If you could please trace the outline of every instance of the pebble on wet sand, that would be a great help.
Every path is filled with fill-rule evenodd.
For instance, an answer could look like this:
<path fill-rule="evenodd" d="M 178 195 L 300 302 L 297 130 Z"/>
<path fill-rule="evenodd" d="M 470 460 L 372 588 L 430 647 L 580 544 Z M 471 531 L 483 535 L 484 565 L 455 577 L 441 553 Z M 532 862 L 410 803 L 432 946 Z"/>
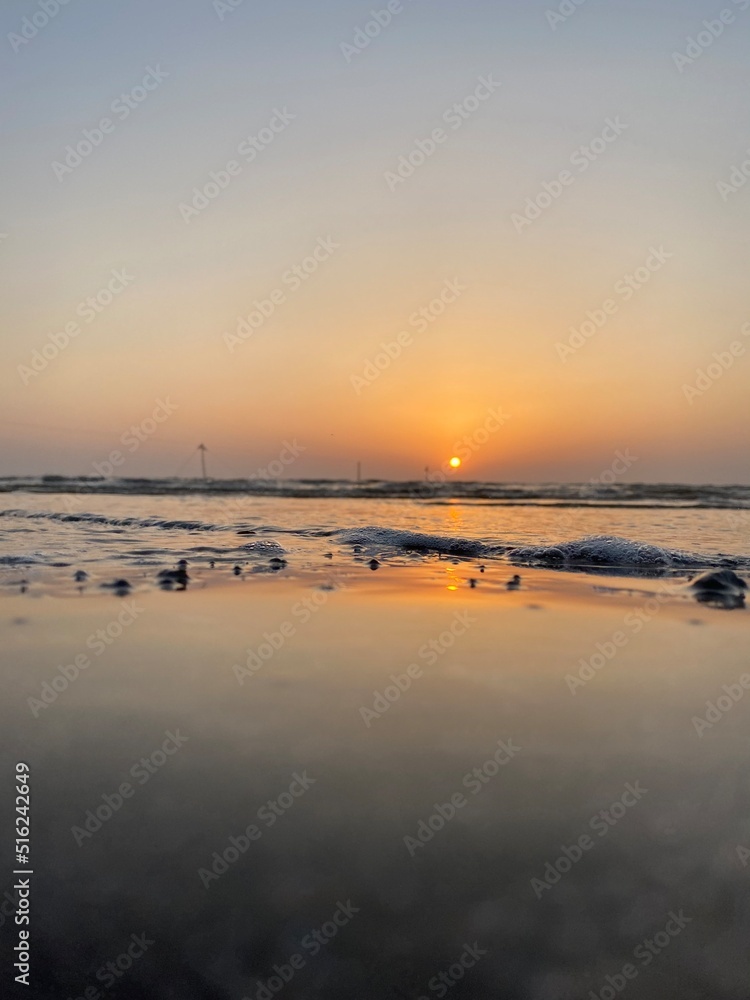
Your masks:
<path fill-rule="evenodd" d="M 732 570 L 726 570 L 704 572 L 690 582 L 689 586 L 698 602 L 727 610 L 740 609 L 745 608 L 747 583 Z"/>
<path fill-rule="evenodd" d="M 163 589 L 172 589 L 173 585 L 176 585 L 178 589 L 186 589 L 189 578 L 186 568 L 187 564 L 186 560 L 180 560 L 178 564 L 178 569 L 174 570 L 161 570 L 158 574 L 158 578 L 160 585 Z"/>
<path fill-rule="evenodd" d="M 705 591 L 730 592 L 747 590 L 747 582 L 731 570 L 721 570 L 702 573 L 690 582 L 691 589 Z"/>

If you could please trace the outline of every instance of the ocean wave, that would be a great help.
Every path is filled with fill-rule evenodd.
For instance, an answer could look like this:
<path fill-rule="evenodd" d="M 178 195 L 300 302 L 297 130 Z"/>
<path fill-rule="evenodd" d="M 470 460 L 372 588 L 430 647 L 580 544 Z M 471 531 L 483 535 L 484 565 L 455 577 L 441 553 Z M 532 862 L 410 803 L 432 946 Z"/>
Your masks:
<path fill-rule="evenodd" d="M 609 535 L 592 535 L 551 545 L 517 545 L 451 536 L 436 535 L 379 527 L 341 530 L 337 535 L 344 544 L 360 546 L 365 552 L 383 554 L 384 550 L 397 550 L 475 558 L 503 557 L 515 565 L 565 569 L 610 569 L 616 571 L 686 571 L 720 567 L 750 567 L 750 559 L 720 554 L 699 554 Z"/>
<path fill-rule="evenodd" d="M 507 553 L 509 559 L 516 564 L 522 565 L 552 567 L 570 567 L 630 569 L 699 569 L 707 567 L 742 565 L 741 558 L 719 555 L 703 555 L 631 540 L 616 536 L 596 535 L 552 545 L 532 545 L 510 549 Z"/>
<path fill-rule="evenodd" d="M 0 517 L 8 517 L 35 520 L 48 520 L 57 522 L 97 526 L 98 525 L 118 528 L 125 527 L 137 527 L 181 531 L 231 531 L 236 529 L 232 526 L 209 523 L 195 520 L 125 517 L 114 517 L 92 513 L 74 513 L 42 511 L 31 511 L 20 509 L 0 510 Z"/>
<path fill-rule="evenodd" d="M 371 551 L 389 548 L 426 553 L 437 553 L 456 556 L 473 557 L 494 554 L 499 554 L 507 548 L 502 546 L 491 546 L 481 541 L 452 536 L 445 536 L 379 527 L 366 527 L 354 529 L 343 529 L 336 534 L 344 544 L 355 545 Z"/>
<path fill-rule="evenodd" d="M 324 479 L 275 480 L 243 479 L 202 480 L 176 477 L 106 479 L 99 477 L 42 476 L 38 477 L 0 477 L 0 492 L 25 492 L 51 494 L 144 496 L 148 495 L 225 497 L 229 500 L 249 497 L 409 499 L 431 505 L 455 501 L 493 502 L 506 506 L 543 505 L 669 507 L 682 507 L 694 509 L 735 509 L 750 510 L 750 486 L 622 483 L 533 484 L 460 481 L 447 476 L 433 481 L 412 481 L 400 482 L 372 479 L 361 482 Z"/>
<path fill-rule="evenodd" d="M 549 524 L 543 533 L 531 534 L 524 522 L 516 538 L 495 536 L 495 523 L 504 523 L 489 514 L 473 537 L 435 532 L 393 528 L 378 524 L 360 527 L 305 524 L 283 526 L 242 521 L 218 524 L 212 517 L 224 518 L 225 510 L 207 502 L 200 508 L 205 520 L 188 517 L 126 516 L 143 504 L 132 502 L 119 514 L 18 509 L 0 511 L 2 521 L 0 565 L 68 565 L 58 560 L 142 562 L 144 558 L 170 563 L 182 557 L 204 563 L 257 563 L 285 556 L 296 557 L 312 567 L 334 557 L 329 549 L 352 550 L 356 560 L 362 553 L 385 561 L 409 555 L 427 558 L 438 555 L 461 559 L 500 560 L 513 565 L 574 571 L 611 572 L 620 575 L 678 575 L 706 569 L 750 569 L 750 557 L 745 557 L 742 536 L 738 535 L 731 554 L 689 551 L 702 535 L 698 532 L 680 539 L 685 549 L 665 547 L 661 540 L 671 535 L 652 532 L 645 541 L 607 533 L 566 538 L 549 545 Z M 23 552 L 23 539 L 14 539 L 18 524 L 35 524 L 47 553 L 54 552 L 55 557 L 41 555 L 38 542 L 30 553 Z M 196 505 L 187 500 L 169 502 L 169 513 L 193 513 Z M 348 524 L 355 524 L 360 507 L 350 507 Z M 290 542 L 289 550 L 273 537 L 277 533 Z M 381 517 L 387 505 L 378 505 Z M 295 504 L 294 521 L 300 512 Z"/>
<path fill-rule="evenodd" d="M 5 566 L 12 567 L 28 565 L 41 565 L 39 566 L 53 565 L 47 557 L 36 554 L 29 554 L 27 555 L 0 555 L 0 566 Z"/>

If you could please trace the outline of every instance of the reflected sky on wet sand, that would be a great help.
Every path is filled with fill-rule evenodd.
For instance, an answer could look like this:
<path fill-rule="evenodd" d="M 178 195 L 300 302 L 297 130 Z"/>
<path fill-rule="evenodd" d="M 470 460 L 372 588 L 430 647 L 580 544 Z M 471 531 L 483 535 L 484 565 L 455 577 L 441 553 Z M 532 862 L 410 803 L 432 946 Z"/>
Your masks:
<path fill-rule="evenodd" d="M 282 989 L 284 997 L 438 997 L 449 976 L 451 997 L 585 998 L 633 962 L 639 997 L 743 997 L 746 978 L 747 876 L 736 849 L 748 838 L 743 695 L 708 726 L 695 723 L 743 675 L 746 617 L 682 602 L 666 603 L 649 617 L 643 594 L 594 596 L 589 588 L 545 588 L 543 575 L 529 592 L 396 584 L 375 573 L 368 581 L 326 592 L 277 578 L 241 588 L 136 595 L 134 620 L 101 652 L 86 641 L 117 618 L 124 601 L 11 598 L 3 603 L 3 618 L 27 620 L 10 629 L 9 686 L 1 723 L 32 770 L 36 858 L 36 951 L 41 997 L 80 996 L 141 932 L 154 942 L 117 981 L 127 997 L 264 997 L 281 971 L 294 973 Z M 43 708 L 28 705 L 82 649 L 91 663 Z M 640 943 L 663 931 L 672 911 L 690 921 L 647 961 L 632 957 Z"/>

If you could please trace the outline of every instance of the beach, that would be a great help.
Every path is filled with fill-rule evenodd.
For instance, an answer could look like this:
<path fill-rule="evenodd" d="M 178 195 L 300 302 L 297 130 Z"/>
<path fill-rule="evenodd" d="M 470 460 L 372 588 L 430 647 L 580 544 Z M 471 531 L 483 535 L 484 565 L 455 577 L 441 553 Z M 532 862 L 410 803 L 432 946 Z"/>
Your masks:
<path fill-rule="evenodd" d="M 459 503 L 410 510 L 411 544 L 384 527 L 337 535 L 335 500 L 243 500 L 245 516 L 216 534 L 216 498 L 174 498 L 86 496 L 87 513 L 121 523 L 130 504 L 166 514 L 168 503 L 183 505 L 180 528 L 37 519 L 48 538 L 35 537 L 36 562 L 22 563 L 18 535 L 13 565 L 5 566 L 1 609 L 6 663 L 2 725 L 8 734 L 4 784 L 19 760 L 29 766 L 32 803 L 32 963 L 38 971 L 38 997 L 123 995 L 129 997 L 515 997 L 562 1000 L 609 996 L 731 998 L 747 996 L 748 777 L 744 759 L 749 698 L 747 611 L 697 602 L 688 585 L 693 572 L 680 566 L 520 566 L 491 552 L 486 533 L 418 535 L 451 519 L 465 528 L 521 515 Z M 659 517 L 673 520 L 672 539 L 684 546 L 694 517 L 713 524 L 695 543 L 724 539 L 714 559 L 742 558 L 726 510 L 643 512 L 623 507 L 573 513 L 607 528 L 627 518 L 659 531 Z M 526 543 L 544 538 L 571 512 L 525 510 Z M 13 509 L 63 514 L 64 495 L 13 494 Z M 186 587 L 158 577 L 180 557 L 188 560 Z M 54 567 L 73 546 L 76 537 L 86 558 Z M 301 533 L 287 531 L 306 503 L 310 514 Z M 119 577 L 132 585 L 125 595 L 99 585 Z M 3 517 L 3 529 L 27 525 L 29 517 Z M 266 524 L 264 504 L 274 502 L 277 523 Z"/>
<path fill-rule="evenodd" d="M 623 3 L 410 0 L 302 2 L 32 0 L 0 8 L 8 52 L 0 71 L 13 105 L 0 120 L 6 198 L 1 225 L 3 415 L 0 420 L 0 936 L 9 996 L 48 1000 L 750 1000 L 750 618 L 750 489 L 746 435 L 750 316 L 747 293 L 747 34 L 739 29 L 750 0 L 729 0 L 723 12 L 695 2 Z"/>

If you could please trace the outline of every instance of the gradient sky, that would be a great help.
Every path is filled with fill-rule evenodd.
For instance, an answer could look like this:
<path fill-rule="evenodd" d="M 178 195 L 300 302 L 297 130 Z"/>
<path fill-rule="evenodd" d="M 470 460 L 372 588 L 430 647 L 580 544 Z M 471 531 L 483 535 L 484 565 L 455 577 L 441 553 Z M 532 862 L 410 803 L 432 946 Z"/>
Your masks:
<path fill-rule="evenodd" d="M 619 450 L 637 457 L 624 480 L 750 483 L 747 459 L 750 337 L 728 370 L 688 401 L 685 388 L 736 340 L 750 317 L 747 272 L 750 185 L 722 198 L 716 185 L 750 154 L 748 33 L 750 10 L 727 0 L 735 21 L 693 62 L 678 68 L 673 57 L 723 9 L 704 0 L 589 0 L 553 29 L 546 14 L 557 6 L 534 0 L 406 0 L 385 29 L 349 61 L 341 47 L 387 3 L 355 0 L 246 0 L 221 13 L 210 0 L 71 0 L 16 53 L 10 37 L 40 6 L 12 0 L 0 12 L 2 55 L 0 270 L 2 277 L 2 474 L 89 473 L 114 450 L 124 453 L 119 475 L 174 475 L 201 439 L 208 444 L 213 475 L 254 475 L 295 439 L 304 450 L 287 475 L 350 477 L 359 458 L 366 476 L 416 478 L 451 455 L 460 439 L 484 427 L 489 410 L 500 409 L 509 419 L 463 464 L 462 479 L 587 480 L 609 468 Z M 277 288 L 286 298 L 248 340 L 230 351 L 223 336 Z M 242 166 L 227 188 L 187 223 L 179 208 L 232 159 Z M 566 168 L 573 177 L 558 199 L 519 233 L 511 218 Z M 385 175 L 441 125 L 448 139 L 393 191 Z M 52 165 L 108 116 L 114 129 L 62 180 Z M 403 330 L 413 341 L 373 382 L 357 392 L 351 380 Z M 606 325 L 563 361 L 558 348 L 608 298 L 617 305 Z M 456 130 L 442 117 L 489 75 L 502 85 Z M 89 324 L 76 310 L 123 268 L 133 282 Z M 21 376 L 36 350 L 75 319 L 81 331 L 39 374 Z M 250 164 L 237 152 L 242 142 L 268 125 L 276 109 L 296 116 Z M 673 255 L 627 302 L 615 286 L 645 262 L 654 246 Z M 455 278 L 466 290 L 422 333 L 408 322 Z M 570 163 L 574 152 L 600 136 L 608 118 L 628 126 L 585 171 Z M 128 452 L 121 437 L 150 416 L 159 398 L 177 408 L 140 447 Z M 282 277 L 311 253 L 320 238 L 340 245 L 297 290 Z M 169 75 L 123 119 L 111 105 L 140 85 L 150 66 Z"/>

